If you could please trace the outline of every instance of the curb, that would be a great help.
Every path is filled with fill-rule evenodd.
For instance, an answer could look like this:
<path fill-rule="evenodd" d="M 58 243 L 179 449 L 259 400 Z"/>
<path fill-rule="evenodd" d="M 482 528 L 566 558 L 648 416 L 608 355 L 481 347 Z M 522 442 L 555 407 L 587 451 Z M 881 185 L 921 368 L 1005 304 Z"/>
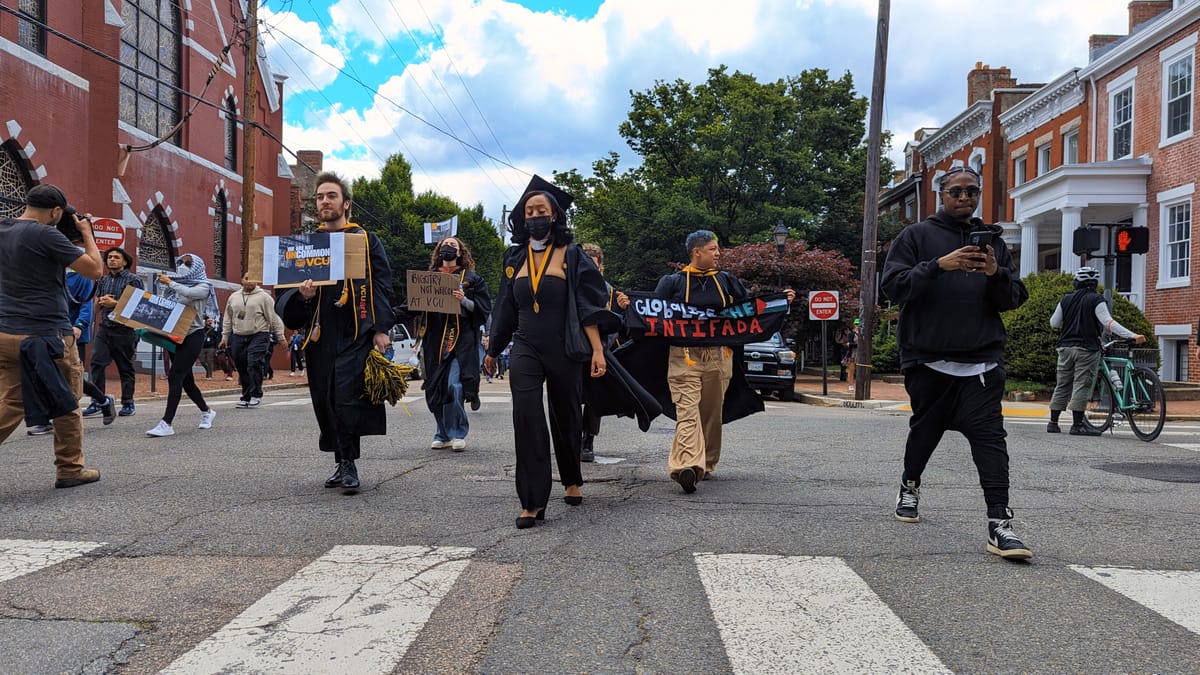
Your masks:
<path fill-rule="evenodd" d="M 268 391 L 292 389 L 297 388 L 307 388 L 307 382 L 287 382 L 289 383 L 263 384 L 263 391 Z M 237 387 L 217 389 L 202 390 L 202 394 L 207 397 L 209 396 L 216 397 L 231 395 L 241 393 L 241 389 Z M 140 401 L 145 401 L 164 400 L 168 397 L 166 392 L 161 393 L 157 393 L 147 395 L 138 399 Z"/>

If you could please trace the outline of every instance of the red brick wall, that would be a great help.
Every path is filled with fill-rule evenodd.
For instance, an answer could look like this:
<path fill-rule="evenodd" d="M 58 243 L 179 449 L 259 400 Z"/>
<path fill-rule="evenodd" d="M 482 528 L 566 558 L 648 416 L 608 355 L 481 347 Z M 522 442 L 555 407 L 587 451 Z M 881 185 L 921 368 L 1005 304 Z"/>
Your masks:
<path fill-rule="evenodd" d="M 1172 9 L 1173 4 L 1172 0 L 1133 0 L 1128 4 L 1129 22 L 1129 32 L 1132 33 L 1135 27 L 1159 15 Z"/>
<path fill-rule="evenodd" d="M 1089 125 L 1087 92 L 1085 87 L 1085 99 L 1083 103 L 1046 122 L 1024 135 L 1008 139 L 1005 158 L 1007 178 L 1006 191 L 1016 187 L 1013 183 L 1014 167 L 1016 157 L 1014 153 L 1025 147 L 1026 167 L 1026 183 L 1037 176 L 1037 148 L 1033 142 L 1048 133 L 1052 134 L 1050 171 L 1063 165 L 1065 142 L 1065 136 L 1060 132 L 1061 127 L 1077 117 L 1081 119 L 1077 130 L 1079 134 L 1079 163 L 1088 162 Z M 1004 219 L 1011 222 L 1015 216 L 1014 200 L 1006 197 Z"/>

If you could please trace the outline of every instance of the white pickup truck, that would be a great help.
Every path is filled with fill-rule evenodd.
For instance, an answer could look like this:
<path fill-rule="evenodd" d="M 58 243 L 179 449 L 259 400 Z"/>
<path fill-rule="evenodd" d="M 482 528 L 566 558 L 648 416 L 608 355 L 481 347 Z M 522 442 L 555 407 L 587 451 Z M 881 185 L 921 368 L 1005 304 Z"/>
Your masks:
<path fill-rule="evenodd" d="M 418 380 L 423 377 L 421 360 L 418 352 L 417 341 L 410 333 L 408 327 L 398 322 L 391 330 L 391 336 L 393 351 L 392 362 L 400 364 L 406 364 L 415 367 L 416 371 L 412 374 L 411 379 Z"/>

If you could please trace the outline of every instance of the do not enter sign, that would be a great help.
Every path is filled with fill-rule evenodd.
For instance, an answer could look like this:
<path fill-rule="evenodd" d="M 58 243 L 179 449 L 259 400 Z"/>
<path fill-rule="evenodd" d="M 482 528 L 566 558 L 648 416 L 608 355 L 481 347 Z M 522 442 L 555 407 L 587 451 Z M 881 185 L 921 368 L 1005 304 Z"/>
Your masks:
<path fill-rule="evenodd" d="M 123 247 L 125 239 L 125 227 L 115 220 L 110 218 L 95 218 L 92 222 L 95 242 L 98 249 L 102 251 L 109 248 L 118 247 Z"/>
<path fill-rule="evenodd" d="M 808 300 L 809 316 L 810 320 L 835 320 L 839 318 L 839 291 L 810 291 Z"/>

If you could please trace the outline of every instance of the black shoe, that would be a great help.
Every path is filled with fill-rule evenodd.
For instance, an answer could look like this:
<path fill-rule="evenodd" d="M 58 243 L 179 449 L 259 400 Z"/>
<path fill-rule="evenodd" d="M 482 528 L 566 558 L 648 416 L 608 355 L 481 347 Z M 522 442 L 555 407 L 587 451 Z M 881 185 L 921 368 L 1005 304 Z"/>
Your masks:
<path fill-rule="evenodd" d="M 127 403 L 129 404 L 124 404 L 118 413 L 118 415 L 122 417 L 131 416 L 135 415 L 135 407 L 134 403 Z"/>
<path fill-rule="evenodd" d="M 342 465 L 343 477 L 341 485 L 342 490 L 342 494 L 347 495 L 357 494 L 360 484 L 354 460 L 343 460 Z"/>
<path fill-rule="evenodd" d="M 595 461 L 595 456 L 593 447 L 594 439 L 594 435 L 585 432 L 581 447 L 580 460 L 581 462 L 590 463 Z"/>
<path fill-rule="evenodd" d="M 1013 531 L 1011 522 L 1013 515 L 1011 510 L 1006 507 L 1003 510 L 1005 518 L 995 518 L 989 517 L 988 528 L 988 542 L 986 548 L 987 552 L 995 554 L 1007 559 L 1027 559 L 1032 557 L 1032 553 Z"/>
<path fill-rule="evenodd" d="M 103 416 L 102 421 L 103 425 L 109 425 L 114 421 L 117 416 L 117 413 L 114 400 L 112 396 L 107 396 L 105 401 L 101 408 Z"/>
<path fill-rule="evenodd" d="M 696 489 L 696 473 L 694 469 L 689 467 L 682 470 L 678 473 L 675 479 L 681 486 L 684 492 L 688 494 L 694 493 Z"/>
<path fill-rule="evenodd" d="M 469 404 L 472 411 L 476 411 L 480 409 L 481 403 L 480 398 L 476 395 L 471 395 L 465 398 Z"/>
<path fill-rule="evenodd" d="M 543 508 L 537 512 L 536 516 L 531 517 L 527 516 L 520 516 L 515 519 L 515 524 L 517 529 L 526 529 L 534 527 L 537 521 L 544 521 L 545 509 Z"/>
<path fill-rule="evenodd" d="M 919 500 L 919 488 L 916 481 L 903 481 L 900 487 L 897 499 L 897 505 L 895 511 L 895 518 L 899 521 L 913 523 L 919 522 L 918 504 Z"/>
<path fill-rule="evenodd" d="M 100 414 L 102 411 L 102 404 L 94 401 L 82 412 L 82 417 L 91 417 Z"/>
<path fill-rule="evenodd" d="M 578 496 L 566 495 L 562 498 L 567 505 L 576 506 L 581 505 L 583 501 L 583 497 L 580 495 Z"/>
<path fill-rule="evenodd" d="M 1047 433 L 1054 433 L 1056 434 L 1061 432 L 1060 426 L 1057 422 L 1051 421 L 1047 424 L 1046 429 Z"/>
<path fill-rule="evenodd" d="M 343 464 L 339 462 L 335 471 L 324 483 L 324 487 L 329 488 L 338 488 L 342 487 L 342 483 L 344 476 L 344 469 Z"/>
<path fill-rule="evenodd" d="M 1069 430 L 1069 435 L 1086 436 L 1094 437 L 1102 435 L 1102 432 L 1080 424 L 1073 424 Z"/>

